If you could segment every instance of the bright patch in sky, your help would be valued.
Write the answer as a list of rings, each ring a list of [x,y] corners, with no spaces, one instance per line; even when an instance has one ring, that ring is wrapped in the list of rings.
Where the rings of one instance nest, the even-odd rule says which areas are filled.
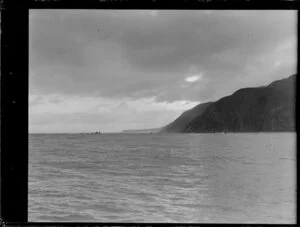
[[[185,78],[185,81],[191,83],[193,83],[199,80],[201,77],[197,75],[193,76],[190,76]]]
[[[29,95],[29,111],[31,124],[29,128],[31,132],[42,132],[46,130],[49,132],[87,132],[100,130],[104,132],[119,132],[125,129],[138,129],[149,128],[149,121],[152,127],[160,127],[166,123],[169,118],[174,119],[184,111],[193,107],[199,103],[185,100],[170,102],[158,102],[155,97],[133,99],[124,97],[120,99],[96,97],[83,97],[77,96],[69,97],[69,96],[53,94],[41,96],[33,95]],[[155,116],[160,116],[160,118],[154,117]]]

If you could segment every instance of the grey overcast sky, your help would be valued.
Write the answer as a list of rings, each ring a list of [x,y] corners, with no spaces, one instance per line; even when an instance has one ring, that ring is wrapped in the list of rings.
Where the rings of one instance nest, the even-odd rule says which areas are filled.
[[[160,127],[172,121],[184,111],[202,102],[214,101],[243,87],[266,85],[274,80],[286,77],[296,72],[297,48],[296,28],[297,24],[296,11],[286,10],[276,11],[268,10],[264,11],[180,10],[30,10],[29,55],[29,132],[34,133],[43,132],[47,133],[62,132],[86,132],[90,131],[117,132],[127,129],[139,129]]]

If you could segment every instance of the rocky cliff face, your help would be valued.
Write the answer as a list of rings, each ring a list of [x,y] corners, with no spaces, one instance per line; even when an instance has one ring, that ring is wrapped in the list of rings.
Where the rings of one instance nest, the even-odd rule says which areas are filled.
[[[237,91],[232,95],[222,98],[215,102],[207,104],[204,109],[196,114],[195,108],[187,111],[172,123],[164,128],[164,132],[221,132],[225,131],[230,132],[258,132],[281,131],[295,131],[295,94],[296,74],[285,79],[275,81],[268,86],[252,88],[244,88]],[[180,125],[180,127],[171,127],[169,126]],[[200,108],[201,104],[196,107]],[[188,116],[194,116],[192,117],[188,118]]]

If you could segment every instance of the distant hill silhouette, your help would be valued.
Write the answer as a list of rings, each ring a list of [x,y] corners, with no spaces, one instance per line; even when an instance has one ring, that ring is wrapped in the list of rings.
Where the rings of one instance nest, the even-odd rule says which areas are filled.
[[[186,111],[179,116],[176,120],[162,128],[161,131],[162,132],[175,132],[173,133],[180,132],[184,132],[185,129],[189,122],[202,113],[212,102],[208,102],[206,103],[200,104],[191,109]]]
[[[293,75],[287,78],[275,81],[267,86],[241,89],[229,96],[224,97],[215,102],[203,103],[185,112],[174,121],[161,129],[161,132],[233,132],[259,132],[282,131],[295,131],[295,93],[296,75]]]

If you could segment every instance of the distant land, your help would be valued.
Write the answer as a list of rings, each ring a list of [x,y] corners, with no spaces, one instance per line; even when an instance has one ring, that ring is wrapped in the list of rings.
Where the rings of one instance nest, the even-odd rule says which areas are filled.
[[[162,129],[160,128],[155,128],[153,129],[147,129],[131,130],[124,130],[120,133],[156,133],[160,131]]]
[[[159,131],[161,132],[183,132],[188,124],[192,121],[191,120],[195,118],[201,114],[208,106],[212,104],[212,102],[208,102],[206,103],[200,104],[191,109],[188,110],[183,113],[174,121],[164,127]]]
[[[190,133],[221,132],[286,132],[295,131],[295,98],[296,74],[287,78],[275,81],[267,86],[246,88],[239,89],[231,95],[222,98],[215,102],[209,102],[197,105],[196,107],[186,111],[171,123],[161,128],[160,132],[169,133]]]
[[[243,88],[238,90],[231,95],[222,98],[214,102],[210,102],[202,103],[184,112],[175,120],[162,128],[131,130],[125,130],[121,133],[199,133],[222,132],[295,132],[295,113],[296,97],[295,98],[296,77],[297,73],[287,78],[275,81],[266,86]]]

